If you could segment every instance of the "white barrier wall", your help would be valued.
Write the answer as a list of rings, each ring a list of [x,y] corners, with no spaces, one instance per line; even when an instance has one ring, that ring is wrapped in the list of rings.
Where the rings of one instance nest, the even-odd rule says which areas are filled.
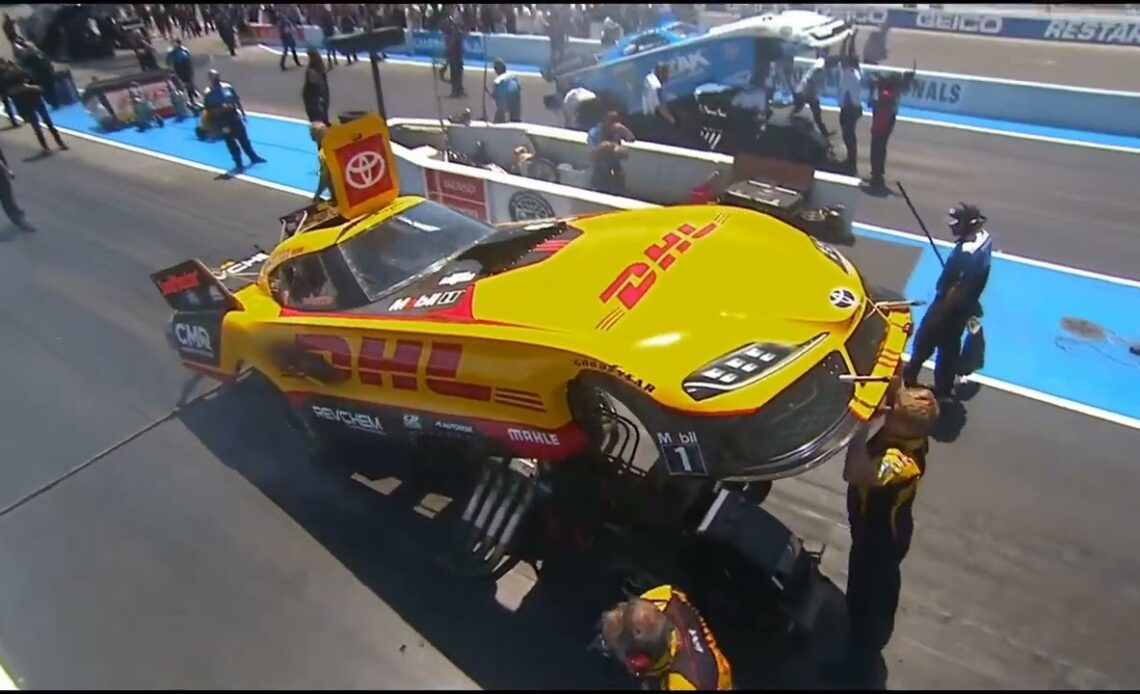
[[[439,120],[394,118],[389,121],[402,188],[445,203],[492,222],[516,221],[520,219],[572,215],[611,209],[635,209],[686,202],[691,188],[705,181],[714,171],[731,169],[731,157],[647,143],[633,143],[625,171],[631,198],[613,196],[582,188],[444,162],[438,158],[442,140]],[[474,152],[476,141],[483,141],[489,157],[497,163],[507,163],[515,146],[531,143],[539,155],[558,161],[586,163],[585,134],[577,131],[520,124],[473,124],[469,126],[448,125],[449,146],[464,153]],[[843,204],[848,222],[853,221],[860,195],[859,179],[817,171],[810,202],[815,205]],[[580,185],[589,186],[588,174],[577,178]]]
[[[937,112],[1129,136],[1140,136],[1140,93],[1103,90],[990,78],[981,78],[950,73],[918,71],[913,86],[902,99],[903,106]],[[907,70],[883,66],[866,66],[863,70],[866,77],[890,73],[901,73]],[[838,92],[838,73],[829,73],[824,95],[834,98]],[[797,57],[795,71],[796,83],[813,61]]]

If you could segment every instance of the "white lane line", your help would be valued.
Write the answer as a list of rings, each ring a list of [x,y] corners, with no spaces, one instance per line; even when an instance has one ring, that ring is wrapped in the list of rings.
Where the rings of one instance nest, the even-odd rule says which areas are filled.
[[[896,118],[901,122],[1006,137],[1050,144],[1066,145],[1098,150],[1129,154],[1140,154],[1140,147],[1134,147],[1096,143],[1028,133],[1023,133],[1007,130],[955,123],[940,120],[901,115]],[[430,63],[389,57],[383,62],[404,66],[430,67]],[[259,43],[261,49],[280,56],[281,50]],[[822,105],[823,110],[831,112],[839,112],[838,106]],[[537,73],[519,73],[524,77],[542,77]]]
[[[993,256],[1001,259],[1062,273],[1069,274],[1134,288],[1140,288],[1140,280],[1120,277],[1031,258],[1011,254],[1000,251],[994,251]],[[926,236],[880,226],[862,222],[856,222],[853,224],[877,233],[904,239],[916,240],[926,244],[930,243]],[[953,247],[953,243],[940,239],[934,239],[935,243],[940,246],[949,248]]]
[[[1140,420],[1039,391],[978,374],[969,379],[985,386],[1071,411],[1080,414],[1117,424],[1140,431]],[[91,134],[57,126],[58,130],[78,138],[190,168],[215,174],[224,173],[225,169],[197,163],[107,139]],[[233,177],[238,180],[285,193],[311,199],[311,192],[267,181],[243,174]],[[303,123],[307,121],[281,116],[269,116],[276,119]],[[928,362],[924,366],[933,369],[933,362]],[[909,359],[909,354],[904,354],[904,358]]]

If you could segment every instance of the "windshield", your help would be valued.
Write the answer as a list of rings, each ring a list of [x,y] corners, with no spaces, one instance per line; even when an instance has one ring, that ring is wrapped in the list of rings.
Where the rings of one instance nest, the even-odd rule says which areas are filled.
[[[496,231],[493,226],[459,213],[433,201],[423,201],[395,216],[381,222],[337,247],[370,303],[375,301],[394,289],[423,274],[443,265],[447,260],[467,249]]]
[[[677,23],[668,27],[668,30],[673,34],[687,38],[701,35],[705,33],[705,29],[691,24],[683,23]]]

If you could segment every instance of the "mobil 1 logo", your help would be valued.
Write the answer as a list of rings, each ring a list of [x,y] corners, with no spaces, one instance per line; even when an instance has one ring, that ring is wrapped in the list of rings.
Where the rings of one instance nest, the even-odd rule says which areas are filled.
[[[669,473],[676,476],[707,476],[707,470],[697,435],[694,431],[687,432],[661,432],[657,434],[658,446]]]
[[[220,364],[220,316],[216,314],[184,314],[175,314],[171,321],[170,332],[173,342],[181,357],[185,360],[215,367]]]

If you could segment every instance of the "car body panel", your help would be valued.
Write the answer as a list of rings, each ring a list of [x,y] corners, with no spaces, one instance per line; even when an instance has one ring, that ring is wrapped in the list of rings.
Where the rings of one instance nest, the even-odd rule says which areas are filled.
[[[340,246],[362,235],[392,233],[383,221],[413,218],[419,207],[438,203],[404,195],[355,220],[337,219],[321,203],[302,210],[310,220],[271,252],[261,251],[211,270],[195,259],[151,275],[173,310],[171,339],[185,365],[223,380],[251,368],[266,376],[313,424],[413,440],[428,428],[496,446],[502,454],[559,459],[584,450],[588,434],[575,420],[568,395],[575,381],[597,383],[627,408],[677,474],[702,474],[728,479],[760,479],[797,474],[845,445],[858,421],[869,419],[885,397],[885,379],[898,371],[910,324],[909,309],[876,304],[854,266],[835,250],[770,216],[742,208],[706,205],[612,212],[500,229],[484,226],[487,236],[359,305],[311,311],[282,305],[278,274],[315,255],[341,258]],[[744,348],[760,369],[740,365],[736,355]],[[840,378],[844,373],[877,378],[855,384]],[[719,372],[739,367],[741,378],[731,383]],[[450,213],[464,225],[484,223]],[[702,461],[696,473],[688,465],[697,458]],[[757,463],[755,450],[772,459]]]
[[[667,43],[625,56],[616,45],[596,61],[568,60],[566,69],[554,68],[553,77],[558,98],[546,100],[549,106],[560,107],[565,93],[578,86],[603,96],[613,107],[621,105],[628,114],[641,113],[642,82],[659,62],[669,66],[669,78],[663,86],[666,101],[691,97],[695,89],[702,84],[715,83],[744,87],[750,85],[757,63],[758,54],[774,56],[782,51],[812,50],[837,45],[852,34],[852,29],[842,20],[807,11],[786,11],[780,14],[756,16],[712,28],[699,35],[681,39],[673,34],[663,34],[659,28],[627,37],[626,42],[659,37]]]

